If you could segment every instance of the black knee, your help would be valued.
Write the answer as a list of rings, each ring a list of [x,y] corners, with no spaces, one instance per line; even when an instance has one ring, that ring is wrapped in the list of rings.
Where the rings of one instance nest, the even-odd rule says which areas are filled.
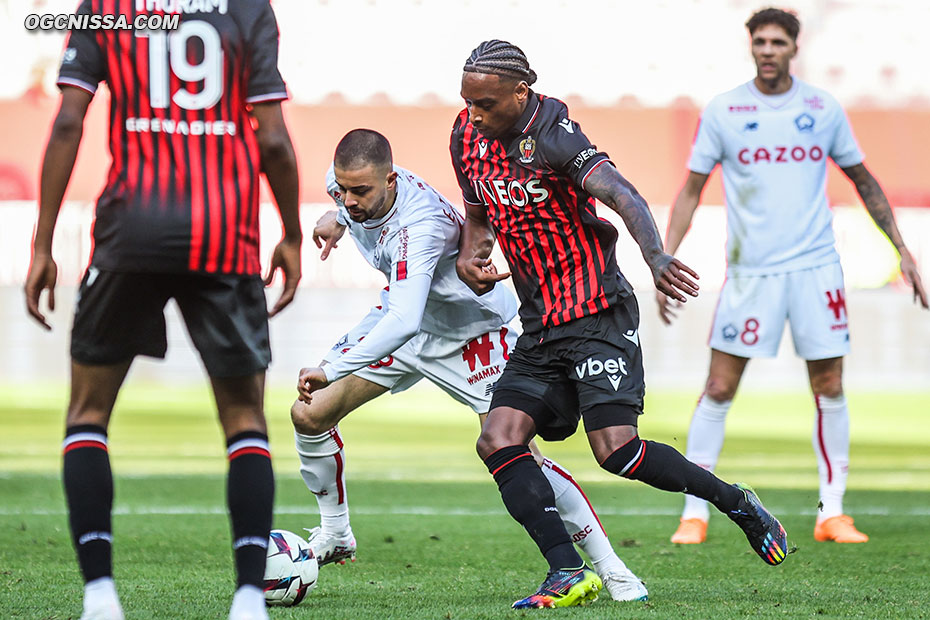
[[[643,459],[645,448],[645,443],[636,435],[625,444],[610,454],[600,465],[605,470],[616,475],[631,478],[641,464]]]

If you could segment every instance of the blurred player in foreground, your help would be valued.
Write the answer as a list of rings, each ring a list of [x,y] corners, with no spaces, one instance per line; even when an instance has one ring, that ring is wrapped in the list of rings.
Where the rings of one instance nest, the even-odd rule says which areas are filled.
[[[645,201],[569,117],[565,104],[530,90],[537,77],[521,50],[508,42],[494,40],[481,43],[466,61],[460,89],[466,106],[455,121],[451,138],[452,162],[468,209],[456,267],[461,278],[479,295],[493,295],[496,282],[510,275],[497,272],[489,257],[496,238],[513,272],[524,330],[493,393],[490,412],[476,448],[496,481],[508,512],[525,527],[549,563],[549,574],[536,593],[513,604],[515,608],[577,605],[595,599],[601,583],[579,557],[558,515],[551,493],[527,445],[536,434],[547,440],[562,440],[574,433],[580,417],[599,465],[609,472],[665,490],[690,493],[709,500],[742,528],[755,551],[769,564],[781,564],[788,550],[785,531],[746,485],[730,485],[688,461],[672,447],[639,438],[637,427],[645,391],[638,327],[639,312],[634,294],[615,262],[616,229],[595,214],[595,197],[619,214],[642,251],[658,289],[680,301],[697,294],[696,273],[662,250],[661,239]]]
[[[672,208],[665,249],[675,254],[689,227],[708,177],[718,163],[722,166],[728,217],[727,278],[720,295],[710,337],[711,356],[708,380],[691,421],[686,458],[713,472],[724,442],[725,418],[749,358],[776,356],[786,319],[790,322],[796,353],[806,361],[816,409],[813,444],[818,461],[821,505],[814,530],[815,540],[857,543],[869,540],[842,511],[849,459],[849,415],[842,385],[843,356],[850,350],[843,275],[834,243],[831,212],[826,199],[826,162],[830,157],[852,181],[872,218],[898,251],[902,275],[913,287],[914,299],[927,309],[927,297],[914,261],[904,244],[885,194],[866,166],[842,108],[831,95],[790,75],[789,63],[796,54],[800,25],[796,15],[774,8],[756,12],[747,23],[757,74],[754,79],[714,98],[704,111],[691,156],[688,177]],[[671,542],[691,544],[704,542],[709,514],[705,501],[688,496],[679,527]],[[675,314],[666,294],[656,294],[662,321],[670,323]]]
[[[294,153],[279,103],[288,96],[277,67],[278,34],[274,15],[268,0],[251,0],[220,9],[183,14],[177,31],[71,31],[58,79],[63,98],[44,154],[38,221],[25,293],[29,313],[47,329],[51,329],[39,307],[40,292],[47,288],[49,310],[53,310],[57,269],[51,251],[56,220],[81,140],[84,116],[101,80],[110,90],[110,175],[96,206],[93,256],[78,293],[71,337],[71,388],[63,450],[63,475],[73,541],[85,583],[83,620],[116,620],[124,617],[113,580],[111,555],[113,486],[107,447],[107,428],[119,389],[136,354],[163,358],[167,348],[163,306],[174,297],[210,379],[227,444],[229,464],[227,493],[238,585],[228,616],[233,620],[267,618],[262,590],[266,548],[271,524],[274,483],[263,410],[264,376],[270,359],[268,315],[259,265],[258,197],[259,171],[265,172],[282,217],[284,237],[274,250],[267,282],[278,268],[284,273],[284,291],[269,315],[278,313],[292,301],[300,276],[301,233],[298,218],[298,179]],[[82,2],[78,13],[100,11],[100,2]],[[132,23],[135,3],[120,3]]]
[[[462,217],[453,206],[415,174],[393,165],[390,144],[380,133],[358,128],[348,133],[336,147],[333,166],[327,174],[327,191],[339,207],[323,216],[314,231],[314,240],[326,242],[321,256],[324,260],[347,229],[364,258],[388,278],[389,284],[382,293],[382,302],[332,348],[322,367],[301,369],[298,387],[300,396],[291,409],[303,479],[318,501],[322,526],[311,531],[310,544],[322,564],[355,558],[356,542],[350,526],[344,474],[345,454],[337,423],[361,405],[390,390],[399,393],[425,377],[456,400],[474,409],[483,424],[493,388],[517,339],[506,325],[516,312],[514,297],[503,286],[480,298],[458,279],[455,268]],[[566,527],[589,557],[615,600],[644,600],[648,594],[644,586],[616,555],[597,517],[580,488],[565,469],[535,452],[536,461],[555,496]]]

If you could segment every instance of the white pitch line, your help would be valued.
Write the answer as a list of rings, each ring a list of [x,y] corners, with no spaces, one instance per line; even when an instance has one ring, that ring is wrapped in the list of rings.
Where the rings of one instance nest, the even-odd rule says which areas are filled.
[[[393,508],[353,507],[351,512],[356,515],[431,516],[468,517],[501,516],[506,514],[503,509],[476,510],[472,509],[441,509],[425,506],[398,506]],[[207,506],[203,507],[181,506],[147,506],[137,507],[117,506],[112,513],[119,516],[147,516],[154,515],[173,516],[226,515],[226,506]],[[930,506],[900,510],[883,507],[867,507],[852,509],[851,513],[857,516],[889,516],[930,517]],[[680,516],[680,509],[641,508],[605,508],[596,510],[602,516]],[[0,516],[10,517],[21,516],[63,516],[68,514],[63,508],[53,509],[30,509],[20,510],[0,507]],[[278,515],[304,515],[316,517],[316,508],[311,506],[277,506],[274,512]],[[774,509],[773,513],[779,516],[812,516],[816,514],[816,509],[808,509],[791,511]]]

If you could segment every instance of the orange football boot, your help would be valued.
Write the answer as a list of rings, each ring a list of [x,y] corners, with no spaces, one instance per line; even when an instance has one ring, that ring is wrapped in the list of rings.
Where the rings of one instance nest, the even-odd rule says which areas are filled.
[[[853,524],[853,519],[847,515],[840,515],[817,522],[814,531],[814,536],[815,540],[820,542],[833,541],[840,543],[863,543],[868,541],[869,537],[855,528]]]
[[[684,519],[683,517],[678,528],[671,538],[671,543],[684,544],[698,544],[703,543],[706,539],[706,535],[708,522],[698,518]]]

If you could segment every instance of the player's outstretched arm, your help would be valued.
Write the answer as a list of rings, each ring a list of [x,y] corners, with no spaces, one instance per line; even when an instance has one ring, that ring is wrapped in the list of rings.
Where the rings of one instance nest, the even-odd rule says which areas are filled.
[[[466,285],[478,295],[482,295],[493,289],[495,283],[510,276],[509,272],[499,274],[490,257],[494,244],[494,234],[487,216],[486,208],[482,205],[473,205],[466,202],[466,216],[459,242],[459,255],[456,262],[456,270],[459,277]]]
[[[698,207],[702,193],[708,179],[709,175],[690,171],[688,177],[678,194],[671,209],[665,241],[665,251],[669,254],[674,255],[690,228],[694,213]],[[656,290],[656,298],[660,319],[666,324],[671,324],[672,319],[676,317],[675,309],[678,305],[672,301],[663,292]]]
[[[297,387],[301,401],[310,404],[314,392],[354,372],[389,356],[418,333],[425,311],[432,280],[431,273],[418,273],[400,280],[392,280],[387,304],[388,312],[369,313],[362,323],[377,319],[360,342],[325,366],[301,370]]]
[[[699,287],[689,276],[698,279],[698,275],[689,267],[663,250],[662,241],[653,217],[646,202],[631,184],[611,165],[600,165],[593,169],[585,182],[585,190],[620,215],[631,235],[640,247],[644,258],[652,272],[656,288],[673,299],[683,302],[687,299],[682,292],[693,297],[697,296]]]
[[[60,108],[54,121],[43,159],[40,182],[39,214],[33,246],[33,254],[24,289],[26,303],[29,314],[49,331],[51,327],[38,307],[42,291],[48,289],[48,309],[54,311],[54,290],[57,278],[57,266],[52,256],[52,241],[62,200],[70,178],[82,137],[84,117],[93,95],[80,88],[63,87]]]
[[[929,309],[928,298],[915,262],[904,242],[896,223],[893,211],[886,196],[875,177],[871,173],[864,164],[861,163],[841,169],[854,184],[858,193],[871,217],[894,246],[900,257],[900,267],[902,274],[907,282],[912,285],[915,302],[919,302],[923,308]]]
[[[268,315],[273,317],[286,307],[293,300],[301,275],[300,252],[302,237],[299,219],[299,183],[295,152],[283,118],[280,101],[253,104],[253,115],[257,123],[256,135],[260,153],[261,168],[267,179],[279,211],[283,228],[283,237],[275,248],[265,281],[267,286],[271,283],[277,270],[281,269],[284,279],[284,290]]]

